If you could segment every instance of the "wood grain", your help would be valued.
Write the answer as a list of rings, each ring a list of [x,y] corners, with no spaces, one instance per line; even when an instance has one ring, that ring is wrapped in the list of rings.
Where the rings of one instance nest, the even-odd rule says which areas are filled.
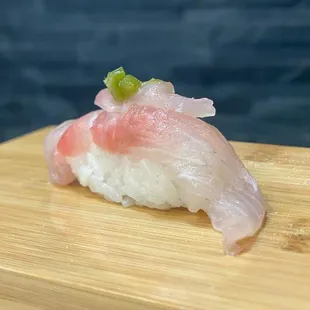
[[[310,309],[310,149],[246,143],[232,143],[242,160],[258,181],[269,204],[268,216],[264,227],[250,251],[238,257],[223,256],[220,234],[214,231],[206,214],[201,212],[193,214],[184,210],[158,211],[145,208],[124,208],[116,204],[108,203],[81,186],[57,187],[48,183],[47,172],[42,153],[42,141],[50,127],[0,145],[0,236],[1,240],[0,263],[0,309],[36,310],[41,309],[112,309],[189,309],[193,310],[218,309]]]

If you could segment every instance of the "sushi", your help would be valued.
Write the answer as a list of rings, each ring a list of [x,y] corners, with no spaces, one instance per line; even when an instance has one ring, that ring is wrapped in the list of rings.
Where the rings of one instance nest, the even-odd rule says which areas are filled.
[[[83,186],[100,195],[106,200],[122,204],[125,208],[136,205],[163,210],[184,207],[193,213],[202,210],[207,213],[215,230],[222,233],[224,252],[229,255],[238,255],[244,248],[237,242],[256,234],[262,226],[266,211],[264,199],[257,182],[245,167],[230,144],[217,128],[198,118],[213,117],[216,113],[213,101],[207,98],[195,99],[182,96],[176,93],[172,83],[156,79],[143,82],[126,72],[121,67],[109,73],[104,81],[106,87],[99,92],[95,98],[95,110],[77,119],[64,122],[51,131],[45,139],[44,146],[50,181],[63,187],[77,180]]]

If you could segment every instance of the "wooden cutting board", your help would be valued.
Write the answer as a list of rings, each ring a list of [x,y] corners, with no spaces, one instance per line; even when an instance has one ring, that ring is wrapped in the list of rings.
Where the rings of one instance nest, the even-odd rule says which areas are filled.
[[[246,143],[232,143],[242,160],[259,182],[269,206],[268,215],[264,227],[250,251],[238,257],[224,256],[222,250],[221,235],[212,229],[207,215],[202,212],[195,214],[182,210],[160,211],[137,207],[127,208],[107,202],[78,185],[60,188],[49,184],[42,149],[43,138],[51,127],[0,145],[0,238],[1,242],[0,261],[0,310],[73,309],[111,310],[126,309],[181,309],[200,310],[232,309],[236,310],[249,309],[310,309],[310,149]]]

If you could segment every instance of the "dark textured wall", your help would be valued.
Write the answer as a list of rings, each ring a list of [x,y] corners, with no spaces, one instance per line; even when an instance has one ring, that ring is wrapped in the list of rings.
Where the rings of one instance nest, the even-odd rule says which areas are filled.
[[[0,142],[43,126],[75,117],[94,109],[93,102],[94,96],[103,85],[102,81],[106,72],[120,65],[142,79],[156,77],[173,81],[178,92],[190,96],[208,96],[214,100],[219,114],[211,121],[230,139],[265,142],[283,144],[310,145],[310,1],[285,0],[90,0],[0,0]]]

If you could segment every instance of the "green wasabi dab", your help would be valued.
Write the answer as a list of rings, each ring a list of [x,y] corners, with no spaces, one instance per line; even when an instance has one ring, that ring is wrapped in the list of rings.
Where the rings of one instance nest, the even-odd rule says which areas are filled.
[[[114,99],[119,102],[123,102],[129,100],[132,96],[136,94],[143,85],[155,82],[161,81],[162,80],[152,78],[151,80],[145,82],[141,82],[140,80],[124,71],[123,67],[120,67],[108,73],[107,77],[105,78],[104,83],[111,93]]]

